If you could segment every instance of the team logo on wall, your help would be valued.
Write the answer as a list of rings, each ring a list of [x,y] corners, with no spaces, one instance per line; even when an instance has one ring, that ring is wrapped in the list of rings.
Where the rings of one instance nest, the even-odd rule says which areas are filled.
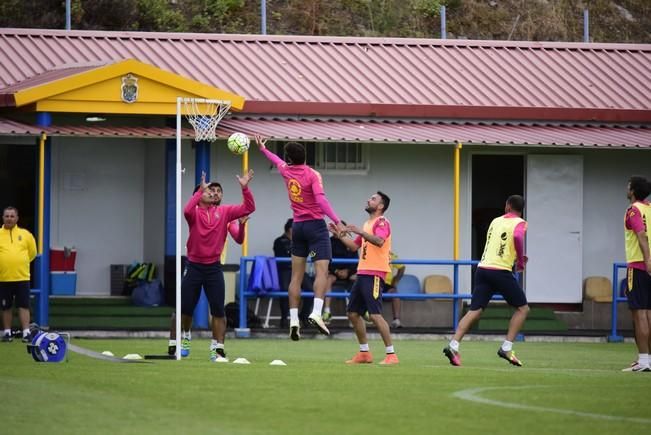
[[[138,79],[130,73],[123,77],[122,76],[121,95],[121,99],[126,103],[133,103],[137,101],[138,95]]]

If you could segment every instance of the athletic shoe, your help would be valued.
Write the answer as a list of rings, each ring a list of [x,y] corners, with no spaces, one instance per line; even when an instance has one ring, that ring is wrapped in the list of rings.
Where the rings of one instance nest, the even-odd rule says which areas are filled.
[[[317,314],[313,313],[311,313],[308,317],[308,322],[312,325],[318,328],[319,331],[323,334],[328,336],[331,334],[330,333],[321,316]]]
[[[183,338],[181,344],[181,357],[188,357],[190,353],[191,339],[185,338]]]
[[[298,322],[294,322],[290,321],[290,336],[291,340],[295,341],[299,341],[300,339],[300,323]]]
[[[497,355],[502,358],[506,360],[511,364],[515,366],[521,367],[523,365],[521,361],[516,357],[514,351],[510,351],[506,352],[500,347],[497,352]]]
[[[638,363],[637,360],[635,360],[627,367],[621,370],[623,372],[629,372],[633,371],[633,367],[634,367],[639,364]]]
[[[323,322],[327,325],[329,325],[331,321],[332,317],[332,316],[331,312],[324,312],[322,316]]]
[[[13,341],[13,337],[11,333],[5,333],[2,338],[2,342],[11,342]]]
[[[636,364],[630,367],[630,371],[635,372],[651,372],[651,367],[648,365],[641,365],[638,363],[636,363]]]
[[[461,362],[460,353],[447,346],[443,350],[444,355],[448,358],[451,365],[456,366],[461,366]]]
[[[29,333],[28,335],[23,335],[21,341],[24,343],[30,343],[31,341]]]
[[[398,328],[402,328],[402,325],[400,319],[396,318],[395,320],[394,318],[390,324],[391,328],[397,329]]]
[[[351,359],[346,361],[346,364],[369,364],[373,362],[373,358],[371,352],[369,351],[364,352],[360,351]]]
[[[225,350],[222,348],[213,348],[215,349],[210,349],[210,361],[213,362],[228,362],[228,360],[226,357]]]
[[[394,365],[399,363],[399,359],[395,353],[389,353],[391,354],[386,354],[385,358],[378,364],[382,365]]]

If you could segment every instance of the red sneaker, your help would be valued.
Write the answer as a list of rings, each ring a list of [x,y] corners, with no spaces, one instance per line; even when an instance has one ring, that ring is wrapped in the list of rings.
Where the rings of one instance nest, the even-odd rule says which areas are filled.
[[[395,353],[390,353],[392,354],[386,354],[385,358],[378,364],[385,365],[394,365],[399,363],[399,359]]]
[[[373,358],[371,353],[370,351],[364,352],[360,351],[351,359],[346,361],[346,364],[369,364],[373,362]]]
[[[459,353],[448,346],[443,349],[443,352],[447,358],[448,358],[451,365],[456,366],[461,366],[461,362],[460,353]]]

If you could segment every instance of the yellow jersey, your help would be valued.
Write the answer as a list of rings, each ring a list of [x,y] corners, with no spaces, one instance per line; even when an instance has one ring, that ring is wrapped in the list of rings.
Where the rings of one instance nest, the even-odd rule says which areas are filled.
[[[30,281],[30,262],[36,257],[36,244],[34,238],[28,230],[15,226],[11,229],[6,229],[3,225],[0,229],[0,282],[7,282]]]

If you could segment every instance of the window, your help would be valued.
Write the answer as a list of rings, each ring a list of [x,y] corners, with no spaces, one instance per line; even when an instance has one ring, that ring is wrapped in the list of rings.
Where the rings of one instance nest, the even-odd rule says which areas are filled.
[[[335,142],[309,142],[304,144],[306,148],[307,158],[307,164],[320,171],[329,172],[331,171],[357,173],[366,173],[369,167],[367,154],[365,144],[359,143]],[[280,157],[284,159],[283,150],[285,142],[276,142],[274,151]]]

